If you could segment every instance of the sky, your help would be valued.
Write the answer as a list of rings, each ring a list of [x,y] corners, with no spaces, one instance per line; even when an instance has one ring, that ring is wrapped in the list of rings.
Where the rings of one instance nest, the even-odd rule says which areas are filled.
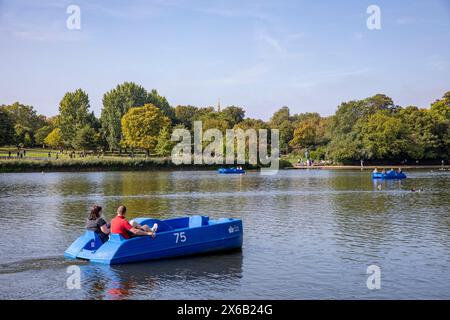
[[[369,0],[313,1],[291,0],[221,0],[86,1],[76,0],[0,0],[0,104],[9,104],[17,101],[34,107],[38,112],[49,116],[57,114],[60,100],[66,92],[81,88],[88,93],[92,110],[100,116],[103,94],[124,81],[134,81],[149,90],[154,88],[173,105],[217,106],[219,99],[221,106],[236,105],[246,109],[246,116],[266,120],[280,107],[288,106],[292,113],[317,112],[324,116],[333,114],[340,103],[383,93],[391,97],[397,105],[427,107],[450,89],[450,0]],[[67,20],[72,18],[67,9],[70,4],[80,7],[80,29],[75,30],[67,28]],[[380,29],[369,29],[366,24],[372,13],[366,13],[370,4],[380,7]]]

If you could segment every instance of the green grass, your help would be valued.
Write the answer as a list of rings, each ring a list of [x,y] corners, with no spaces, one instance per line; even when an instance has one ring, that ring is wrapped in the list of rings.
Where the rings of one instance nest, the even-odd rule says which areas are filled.
[[[113,171],[118,170],[127,170],[160,169],[169,168],[174,166],[169,160],[160,158],[156,159],[139,159],[115,158],[111,157],[107,158],[101,158],[91,157],[89,158],[70,159],[48,160],[14,159],[0,160],[0,172],[9,172],[52,171],[86,171],[109,170]]]
[[[58,153],[58,159],[71,159],[69,155],[72,151],[70,150],[65,153],[62,153],[57,150],[38,148],[31,148],[29,149],[25,148],[26,152],[26,156],[20,159],[33,158],[37,158],[48,159],[48,153],[50,152],[52,159],[55,159]],[[0,150],[0,157],[8,157],[10,150],[11,152],[11,158],[17,158],[18,149],[15,147],[2,147]],[[114,153],[106,152],[103,157],[113,158],[120,159],[129,158],[129,153],[123,153],[120,155],[116,152]],[[134,153],[134,158],[140,158],[144,159],[146,158],[145,154],[141,152],[142,153]],[[83,159],[96,159],[99,157],[95,154],[85,156]],[[76,159],[80,158],[81,151],[75,151]]]

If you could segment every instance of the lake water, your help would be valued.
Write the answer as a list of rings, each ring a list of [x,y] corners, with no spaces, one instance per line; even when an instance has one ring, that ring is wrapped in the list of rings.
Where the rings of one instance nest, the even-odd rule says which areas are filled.
[[[372,298],[393,299],[450,299],[450,172],[408,171],[406,181],[372,182],[369,171],[287,170],[273,176],[263,176],[254,171],[243,175],[219,175],[213,171],[62,173],[44,173],[0,174],[0,225],[0,299],[178,299],[337,299]],[[92,203],[101,205],[108,220],[112,218],[118,205],[126,204],[130,217],[149,216],[161,219],[194,214],[208,215],[213,218],[226,217],[242,218],[244,227],[243,251],[116,266],[102,266],[63,258],[63,252],[83,231],[85,218]],[[81,268],[81,288],[70,290],[67,286],[67,267],[74,264]],[[381,269],[381,289],[367,289],[367,268],[372,264]],[[411,188],[422,188],[423,192],[410,192]]]

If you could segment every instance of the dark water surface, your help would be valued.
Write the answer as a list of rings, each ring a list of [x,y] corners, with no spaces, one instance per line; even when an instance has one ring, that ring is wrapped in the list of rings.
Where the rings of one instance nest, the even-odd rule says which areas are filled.
[[[306,299],[315,298],[350,299],[355,298],[450,299],[450,172],[410,171],[405,181],[372,182],[369,171],[288,170],[273,176],[263,176],[255,172],[241,176],[219,175],[214,172],[135,172],[0,174],[0,225],[0,298],[53,299],[202,299],[208,298],[227,299]],[[82,233],[88,208],[93,204],[103,205],[106,218],[111,219],[117,206],[124,203],[129,209],[129,217],[148,216],[162,219],[185,215],[202,214],[215,218],[222,217],[242,218],[244,225],[243,251],[110,267],[69,260],[62,258],[64,250]],[[366,268],[373,263],[381,268],[381,290],[368,290]],[[68,289],[66,283],[68,276],[67,267],[75,263],[81,268],[81,289]],[[410,192],[410,188],[423,188],[424,192]]]

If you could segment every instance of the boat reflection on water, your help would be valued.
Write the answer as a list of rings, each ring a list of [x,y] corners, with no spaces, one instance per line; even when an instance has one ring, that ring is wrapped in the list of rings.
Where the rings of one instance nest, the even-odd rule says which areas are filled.
[[[221,253],[145,262],[119,265],[88,264],[81,266],[82,285],[87,295],[84,299],[124,299],[157,298],[159,292],[175,287],[184,287],[190,282],[194,282],[198,285],[203,283],[210,289],[215,284],[221,287],[220,283],[226,282],[228,286],[233,282],[239,283],[242,276],[243,253],[240,249]]]
[[[403,180],[397,179],[399,180],[393,179],[372,179],[374,190],[393,189],[401,189],[405,185],[405,181]]]

